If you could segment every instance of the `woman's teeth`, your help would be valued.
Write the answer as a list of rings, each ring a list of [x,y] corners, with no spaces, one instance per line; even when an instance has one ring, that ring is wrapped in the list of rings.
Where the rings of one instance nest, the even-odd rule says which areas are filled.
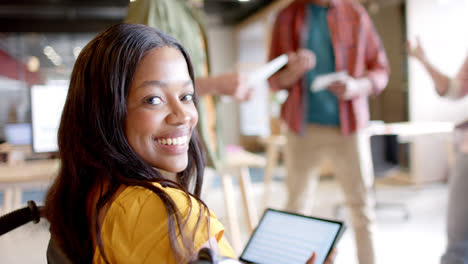
[[[186,144],[188,137],[189,136],[181,136],[183,137],[171,138],[167,138],[157,139],[157,141],[159,144],[166,145],[182,145]]]

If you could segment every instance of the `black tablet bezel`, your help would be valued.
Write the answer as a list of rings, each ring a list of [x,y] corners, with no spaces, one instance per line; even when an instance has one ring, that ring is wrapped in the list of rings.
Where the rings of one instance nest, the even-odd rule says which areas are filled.
[[[258,229],[258,228],[262,223],[264,218],[268,211],[269,211],[286,214],[316,220],[327,222],[334,223],[339,225],[339,228],[337,232],[334,237],[333,241],[330,246],[327,253],[327,257],[328,257],[334,247],[342,236],[345,230],[345,224],[341,221],[333,220],[322,218],[310,216],[303,215],[295,213],[279,210],[270,208],[266,208],[257,226],[250,237],[239,258],[240,261],[247,263],[255,263],[248,260],[243,257],[247,249],[251,243],[252,239],[255,235]]]

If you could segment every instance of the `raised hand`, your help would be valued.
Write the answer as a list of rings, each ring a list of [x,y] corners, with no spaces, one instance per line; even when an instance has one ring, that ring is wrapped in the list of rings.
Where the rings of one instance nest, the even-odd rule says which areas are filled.
[[[409,40],[406,41],[406,47],[407,51],[410,56],[414,57],[422,62],[426,61],[426,57],[424,49],[422,47],[419,37],[417,37],[416,44],[415,48],[414,46],[413,48]]]

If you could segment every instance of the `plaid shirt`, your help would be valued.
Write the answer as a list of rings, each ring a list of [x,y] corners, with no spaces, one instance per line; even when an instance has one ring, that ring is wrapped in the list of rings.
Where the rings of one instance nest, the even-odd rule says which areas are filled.
[[[383,46],[369,16],[360,4],[346,0],[331,0],[327,18],[330,33],[335,57],[335,63],[336,71],[345,71],[354,78],[368,77],[373,86],[371,95],[378,95],[388,83],[389,67]],[[307,19],[305,13],[306,1],[296,0],[278,14],[273,28],[272,39],[269,56],[270,60],[282,54],[295,51],[302,48],[302,44],[307,37],[305,28]],[[291,129],[302,134],[304,130],[305,119],[305,110],[307,106],[307,91],[303,80],[299,80],[295,85],[288,87],[289,95],[281,110],[281,115]],[[368,95],[356,97],[350,100],[339,100],[340,125],[343,134],[347,135],[360,128],[366,127],[369,119]],[[275,75],[269,79],[270,88],[274,91],[281,89]]]

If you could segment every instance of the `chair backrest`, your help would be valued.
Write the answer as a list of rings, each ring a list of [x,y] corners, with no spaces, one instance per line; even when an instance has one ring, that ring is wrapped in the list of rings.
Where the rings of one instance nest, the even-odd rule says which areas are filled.
[[[31,221],[36,224],[40,222],[40,219],[43,215],[43,206],[37,206],[35,202],[31,200],[27,202],[27,206],[13,211],[0,217],[0,236],[9,232]],[[241,263],[236,260],[229,258],[216,255],[210,248],[204,248],[199,251],[197,258],[189,264],[229,264]],[[53,239],[51,239],[47,251],[47,259],[48,263],[72,263],[58,247]]]

